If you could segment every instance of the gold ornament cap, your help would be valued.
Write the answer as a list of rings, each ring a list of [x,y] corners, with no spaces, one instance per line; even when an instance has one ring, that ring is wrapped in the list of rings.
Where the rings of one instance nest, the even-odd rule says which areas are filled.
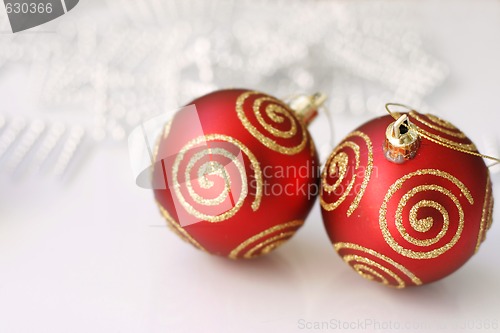
[[[297,117],[307,125],[316,117],[318,113],[318,109],[326,102],[327,96],[323,93],[318,92],[311,96],[303,95],[298,96],[292,99],[288,103],[289,107],[294,111]]]
[[[407,114],[403,114],[394,122],[387,127],[386,133],[386,137],[383,148],[384,149],[385,157],[390,161],[394,163],[401,164],[415,157],[420,146],[420,137],[418,132],[414,125],[410,121]]]

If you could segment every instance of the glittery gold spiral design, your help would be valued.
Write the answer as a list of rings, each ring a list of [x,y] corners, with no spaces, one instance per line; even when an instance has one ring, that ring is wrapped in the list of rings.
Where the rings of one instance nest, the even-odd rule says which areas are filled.
[[[205,248],[204,248],[183,229],[180,225],[158,201],[157,204],[163,217],[165,218],[168,227],[183,240],[191,244],[195,247],[203,251],[207,252]]]
[[[491,228],[493,220],[493,219],[494,199],[492,193],[490,194],[490,198],[487,210],[488,214],[486,219],[487,223],[486,228],[487,232]]]
[[[274,226],[249,238],[229,253],[229,258],[234,259],[240,258],[251,259],[269,253],[284,243],[294,235],[299,228],[303,225],[304,221],[300,220],[295,220],[290,222]]]
[[[474,205],[474,200],[469,190],[460,180],[446,172],[434,169],[424,169],[406,175],[395,182],[389,189],[380,208],[379,224],[385,241],[398,253],[404,256],[415,259],[429,259],[438,257],[452,248],[460,239],[464,226],[465,215],[461,202],[449,189],[439,185],[445,181],[450,183],[459,189],[461,193],[460,197],[464,196],[470,205]],[[409,187],[404,185],[409,179],[425,176],[425,184],[414,187],[402,195],[397,195],[400,199],[395,213],[388,210],[389,203],[398,192]],[[429,236],[435,228],[436,221],[430,216],[426,218],[418,218],[418,212],[423,208],[437,210],[442,217],[442,226],[439,232],[432,237]],[[398,234],[397,238],[402,238],[401,242],[405,241],[409,244],[405,246],[398,243],[389,229],[388,219],[393,219]],[[416,196],[422,199],[422,193],[432,200],[425,200],[421,199],[410,208],[407,220],[403,216],[403,212],[408,209],[408,203]],[[450,221],[450,213],[446,207],[451,203],[456,207],[458,219],[456,223]],[[439,242],[443,243],[443,239],[447,240],[446,244],[439,246],[434,246]],[[423,249],[417,251],[413,250],[407,247],[417,247]],[[435,177],[433,181],[430,177]]]
[[[342,204],[349,195],[355,195],[347,211],[347,216],[351,216],[353,212],[357,209],[369,183],[373,167],[373,146],[369,137],[361,131],[355,131],[347,136],[343,143],[336,147],[328,159],[325,167],[322,173],[322,188],[320,197],[320,201],[323,208],[328,211],[334,210]],[[352,193],[356,182],[359,175],[364,169],[363,178],[361,185],[356,193]],[[329,196],[332,193],[340,192],[338,198],[333,202],[327,202],[325,191]],[[362,149],[365,149],[366,162],[362,164],[361,161]],[[359,146],[361,141],[363,144],[363,148]],[[332,185],[332,177],[335,181]]]
[[[229,136],[218,134],[211,134],[194,138],[182,148],[176,156],[172,169],[173,188],[177,199],[189,214],[201,220],[215,223],[224,221],[235,215],[242,206],[248,194],[248,182],[244,165],[237,155],[229,149],[229,145],[235,147],[250,160],[256,183],[255,198],[250,206],[255,211],[259,208],[262,195],[263,180],[260,165],[253,153],[241,142]],[[225,159],[231,168],[235,168],[240,179],[241,187],[237,200],[231,196],[232,208],[220,214],[214,215],[200,211],[194,206],[211,207],[219,205],[228,199],[232,192],[230,173],[219,159]],[[209,175],[216,176],[224,182],[224,189],[216,197],[207,198],[196,192],[193,186],[192,173],[196,165],[200,165],[197,171],[197,179],[199,186],[203,189],[209,189],[214,186],[214,182],[208,178]],[[182,187],[179,181],[179,174],[181,163],[185,166]],[[191,155],[187,163],[182,163],[188,151]],[[188,191],[188,199],[182,191],[181,187]],[[191,153],[194,149],[198,149],[197,153]]]
[[[167,121],[162,130],[162,131],[161,135],[159,135],[156,141],[156,142],[153,153],[153,161],[157,162],[157,158],[160,144],[162,140],[165,140],[168,136],[170,132],[173,119],[169,119],[171,120]],[[151,171],[153,172],[153,168]]]
[[[347,263],[361,276],[369,280],[378,282],[391,287],[399,288],[405,288],[410,281],[415,285],[421,285],[422,281],[402,265],[387,257],[375,251],[356,244],[339,242],[334,245],[335,250],[342,256],[343,260]]]
[[[302,151],[306,146],[308,138],[307,131],[304,124],[297,118],[286,104],[272,97],[253,91],[243,93],[239,96],[236,102],[236,110],[238,117],[246,129],[258,140],[268,148],[285,155],[294,155]],[[250,121],[245,109],[245,103],[251,99],[253,100],[251,109],[253,114],[251,118],[255,118],[261,130],[257,128],[257,124]],[[287,130],[277,128],[277,125],[288,124]],[[285,145],[283,141],[291,143]],[[264,118],[263,114],[265,114],[268,121]]]
[[[492,193],[490,176],[488,172],[488,175],[486,187],[486,191],[483,205],[481,222],[480,223],[480,228],[476,245],[475,252],[478,252],[479,248],[482,243],[486,238],[486,234],[488,230],[491,226],[493,217],[493,209],[494,201]]]
[[[452,124],[434,115],[428,114],[421,114],[415,111],[411,111],[409,115],[415,123],[417,125],[418,131],[421,135],[433,141],[437,141],[439,143],[450,146],[456,149],[475,152],[477,151],[477,147],[467,139],[467,136]]]

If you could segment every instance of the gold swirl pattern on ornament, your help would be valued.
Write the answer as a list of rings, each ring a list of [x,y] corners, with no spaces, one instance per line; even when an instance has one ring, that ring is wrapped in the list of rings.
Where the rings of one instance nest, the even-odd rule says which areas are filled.
[[[204,248],[193,238],[192,238],[168,212],[158,201],[157,204],[163,217],[165,218],[168,227],[184,241],[189,243],[201,250],[207,252],[205,248]]]
[[[305,222],[301,220],[296,220],[286,223],[274,226],[251,237],[242,243],[237,247],[231,251],[228,257],[232,259],[236,259],[241,256],[246,259],[250,259],[270,252],[284,243],[293,236],[296,232]],[[275,233],[279,233],[271,238],[265,238]],[[251,244],[255,244],[251,249],[247,249]],[[286,231],[289,229],[294,229],[290,231]]]
[[[330,211],[334,210],[340,206],[351,193],[360,170],[361,148],[356,142],[347,139],[357,137],[363,139],[366,145],[368,158],[364,173],[364,177],[358,192],[349,207],[347,213],[347,217],[351,216],[358,207],[362,199],[370,180],[373,168],[373,146],[369,137],[364,132],[356,131],[347,136],[344,142],[335,148],[330,156],[322,173],[322,186],[320,198],[320,202],[323,209]],[[342,195],[334,202],[327,202],[324,198],[324,192],[330,194],[337,191],[339,187],[342,191]],[[344,149],[349,149],[353,151],[355,160],[354,163],[355,170],[349,170],[353,163],[349,163],[349,156]],[[345,188],[341,188],[342,185],[347,176],[349,171],[352,171],[352,176]],[[339,175],[337,181],[333,184],[328,183],[328,178],[335,174]]]
[[[490,197],[488,209],[487,227],[487,231],[488,230],[491,228],[493,220],[493,216],[494,200],[493,195],[490,196]]]
[[[456,127],[451,123],[434,115],[430,114],[426,114],[427,118],[428,118],[435,123],[438,124],[438,125],[451,130],[458,130],[458,128]]]
[[[414,285],[421,285],[422,281],[406,268],[390,258],[375,251],[353,243],[339,243],[333,244],[335,249],[340,254],[340,250],[352,250],[362,252],[371,256],[374,258],[373,259],[358,254],[351,254],[341,255],[344,261],[350,265],[360,276],[369,280],[376,281],[378,280],[382,284],[400,289],[407,287],[403,277],[409,278]],[[396,284],[391,284],[388,278],[390,278],[396,282]],[[395,270],[396,270],[404,274],[402,275],[398,275]]]
[[[352,266],[356,272],[362,276],[362,277],[371,281],[373,281],[375,277],[376,278],[380,280],[382,284],[389,286],[390,284],[387,278],[385,277],[374,269],[373,269],[368,266],[361,264],[356,264]],[[395,276],[394,276],[395,279],[399,277]],[[398,283],[399,285],[399,280]]]
[[[152,158],[153,163],[150,169],[151,184],[154,189],[154,170],[156,166],[157,160],[159,149],[162,140],[163,138],[163,140],[167,138],[170,132],[172,123],[173,122],[173,118],[166,123],[162,131],[162,134],[157,137],[155,145]],[[164,181],[167,182],[166,178]],[[164,185],[167,186],[167,184]]]
[[[173,118],[167,122],[164,127],[162,131],[162,134],[158,136],[155,146],[153,154],[153,161],[155,161],[156,163],[159,148],[161,141],[161,140],[165,140],[168,136],[170,132],[172,123],[173,122]]]
[[[296,118],[296,117],[286,104],[272,97],[261,97],[256,99],[253,103],[252,110],[258,122],[268,133],[277,138],[284,139],[290,139],[298,135],[299,126],[301,130],[301,141],[297,146],[289,147],[278,144],[276,141],[260,132],[249,120],[246,115],[244,109],[244,104],[247,99],[253,95],[261,95],[259,92],[252,91],[241,94],[238,98],[236,104],[236,110],[238,117],[246,129],[258,140],[267,147],[282,154],[289,155],[294,155],[300,152],[305,148],[308,139],[307,132],[304,124]],[[266,113],[267,117],[277,124],[281,124],[287,121],[290,123],[290,129],[286,131],[279,130],[266,122],[262,115],[263,111]],[[261,111],[262,103],[269,102],[265,109]]]
[[[253,153],[244,145],[239,141],[229,136],[218,134],[211,134],[198,137],[189,142],[181,149],[177,155],[172,168],[172,172],[173,186],[176,197],[188,213],[202,220],[214,223],[224,221],[235,215],[243,205],[244,201],[248,194],[248,183],[246,175],[245,167],[233,153],[221,147],[212,147],[204,146],[202,150],[193,155],[187,164],[184,176],[186,181],[185,185],[192,200],[198,204],[205,206],[215,206],[220,204],[226,200],[231,191],[231,181],[228,173],[225,168],[221,163],[211,160],[201,165],[197,173],[200,188],[209,189],[213,187],[214,183],[208,179],[209,175],[217,176],[223,180],[225,185],[223,191],[217,197],[209,199],[197,194],[192,186],[191,175],[192,170],[196,163],[207,156],[211,157],[215,155],[222,156],[230,160],[232,165],[237,168],[241,181],[242,187],[238,199],[231,209],[221,214],[215,215],[210,215],[199,211],[190,204],[182,194],[178,176],[180,164],[189,150],[206,143],[213,141],[220,141],[230,143],[243,152],[250,161],[257,185],[256,188],[255,198],[251,206],[255,212],[259,207],[262,196],[262,189],[263,185],[262,172],[259,163]]]
[[[427,248],[437,243],[445,237],[450,229],[450,222],[449,213],[443,205],[433,200],[422,200],[416,203],[410,210],[409,216],[410,226],[423,237],[434,225],[434,221],[432,217],[421,219],[417,219],[417,213],[419,209],[425,207],[434,209],[440,213],[443,219],[443,225],[439,233],[434,238],[415,238],[410,235],[403,225],[403,211],[407,205],[408,201],[416,195],[426,192],[433,192],[442,194],[454,203],[458,211],[459,219],[457,229],[450,242],[438,248],[432,249],[425,249],[418,251],[411,250],[399,244],[389,231],[387,217],[391,215],[388,211],[388,205],[395,193],[402,189],[405,182],[415,177],[422,176],[435,176],[447,180],[456,186],[471,205],[474,205],[474,200],[468,188],[459,180],[455,177],[443,171],[434,169],[423,169],[406,175],[395,182],[389,189],[385,197],[380,210],[379,223],[383,236],[387,243],[398,253],[404,256],[415,259],[429,259],[438,257],[449,250],[457,243],[461,236],[464,226],[465,215],[461,204],[458,198],[449,190],[439,185],[433,184],[416,186],[403,195],[399,201],[395,215],[395,225],[401,237],[409,243],[420,247]]]
[[[432,123],[426,120],[418,113],[414,111],[409,112],[410,117],[411,117],[430,128],[448,135],[454,137],[462,139],[466,139],[468,137],[449,122],[442,120],[436,116],[429,114],[425,115]]]
[[[439,125],[439,126],[433,124],[423,119],[421,115],[414,111],[410,111],[409,115],[416,120],[429,127],[430,128],[456,138],[467,139],[464,133],[463,133],[450,123],[441,119],[436,116],[432,115],[425,115],[428,119]],[[459,142],[445,138],[437,134],[428,131],[424,129],[420,126],[416,126],[416,129],[420,135],[438,144],[450,147],[450,148],[460,150],[467,152],[477,152],[477,147],[472,143],[465,143]]]
[[[482,243],[485,239],[487,230],[491,227],[492,222],[493,208],[493,196],[491,192],[491,181],[489,173],[488,174],[486,186],[486,189],[483,206],[479,232],[475,250],[476,254],[477,253]]]
[[[425,207],[431,207],[437,210],[441,213],[444,218],[444,224],[443,228],[434,241],[432,241],[432,244],[436,243],[442,237],[441,233],[445,234],[449,226],[449,216],[445,208],[440,204],[434,201],[428,200],[422,200],[412,207],[410,211],[410,223],[413,229],[419,232],[423,233],[427,232],[432,228],[433,224],[433,220],[430,216],[424,219],[418,219],[417,215],[420,208]],[[398,228],[400,231],[405,229],[402,224],[398,224]],[[420,244],[420,240],[411,239],[416,243],[414,244]],[[402,216],[402,208],[398,210],[399,216]],[[411,190],[415,193],[418,191],[415,189]],[[400,207],[404,207],[406,203]]]
[[[172,123],[173,122],[173,118],[167,122],[163,130],[163,135],[162,133],[163,139],[166,139],[168,136],[170,132]]]

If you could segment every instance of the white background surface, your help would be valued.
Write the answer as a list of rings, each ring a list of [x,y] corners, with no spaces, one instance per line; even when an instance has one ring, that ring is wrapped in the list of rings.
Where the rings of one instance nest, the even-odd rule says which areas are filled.
[[[475,325],[496,322],[496,328],[469,331],[500,331],[500,286],[498,208],[488,239],[479,252],[462,270],[444,280],[427,286],[400,291],[382,287],[359,278],[334,252],[323,229],[317,203],[306,224],[291,242],[270,256],[249,262],[235,262],[202,254],[183,243],[165,227],[150,192],[136,187],[130,171],[126,147],[117,145],[89,156],[79,176],[64,186],[44,180],[27,182],[10,180],[6,175],[0,175],[0,332],[282,332],[309,331],[300,329],[301,319],[309,322],[337,320],[349,323],[351,331],[390,331],[382,326],[362,326],[369,320],[385,325],[426,325],[426,332],[437,332],[436,324],[457,333],[464,324]],[[406,2],[414,10],[428,50],[450,66],[450,76],[442,88],[426,102],[467,133],[483,150],[500,140],[498,129],[500,117],[500,1],[417,1]],[[334,123],[337,140],[369,117],[338,116]],[[1,108],[12,108],[22,98],[0,83]],[[494,173],[495,196],[499,195],[500,176]]]

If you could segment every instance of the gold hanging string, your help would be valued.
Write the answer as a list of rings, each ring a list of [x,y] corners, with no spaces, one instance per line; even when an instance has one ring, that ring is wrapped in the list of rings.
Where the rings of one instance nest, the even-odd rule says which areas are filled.
[[[463,149],[453,146],[434,138],[429,136],[422,131],[418,126],[414,126],[418,133],[423,137],[435,143],[443,146],[450,149],[487,159],[495,161],[492,165],[488,166],[488,168],[492,167],[500,163],[500,158],[490,156],[481,154],[479,152],[475,152]],[[401,116],[398,112],[394,112],[389,109],[393,106],[398,107],[402,107],[410,111],[418,112],[406,105],[398,103],[386,103],[385,108],[390,115],[396,120]],[[406,126],[404,123],[401,125]]]

